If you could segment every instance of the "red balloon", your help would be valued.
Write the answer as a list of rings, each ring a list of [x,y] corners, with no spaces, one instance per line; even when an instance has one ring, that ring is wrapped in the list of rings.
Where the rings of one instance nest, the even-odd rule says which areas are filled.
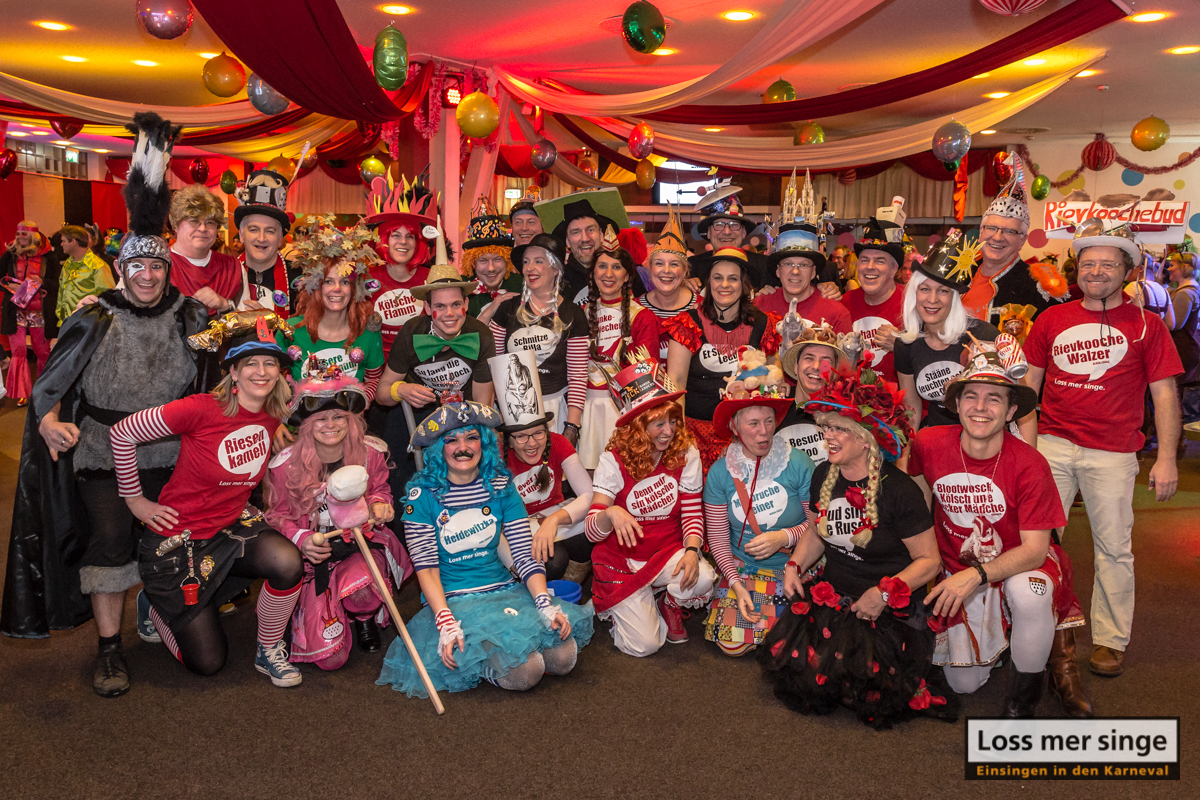
[[[194,184],[205,184],[209,176],[209,167],[206,159],[197,157],[190,162],[189,169],[189,174]]]
[[[50,121],[51,128],[60,135],[62,139],[68,140],[79,133],[84,126],[84,122],[73,118],[57,119]]]
[[[6,148],[0,151],[0,179],[5,179],[14,172],[17,164],[17,155],[15,151],[11,149]]]
[[[631,155],[637,159],[645,159],[653,152],[654,132],[648,124],[642,122],[635,126],[629,136],[628,143]]]
[[[842,185],[849,186],[855,182],[857,178],[856,169],[852,168],[847,168],[838,173],[838,180]]]
[[[1004,151],[998,151],[993,157],[991,167],[993,176],[1001,186],[1005,186],[1012,180],[1013,174],[1013,167],[1005,161],[1010,155]]]
[[[1088,169],[1095,171],[1103,171],[1113,164],[1117,154],[1114,146],[1101,134],[1097,134],[1096,138],[1083,149],[1081,156],[1083,165]]]

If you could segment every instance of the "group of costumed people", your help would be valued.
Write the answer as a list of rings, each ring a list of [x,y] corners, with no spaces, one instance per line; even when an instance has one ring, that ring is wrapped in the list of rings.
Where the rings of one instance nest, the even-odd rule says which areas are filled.
[[[675,210],[653,246],[633,236],[615,190],[519,202],[506,220],[481,197],[454,267],[431,193],[402,179],[373,187],[374,213],[346,230],[315,216],[293,232],[284,177],[264,169],[248,176],[233,218],[247,247],[241,262],[212,251],[223,210],[213,196],[190,188],[171,195],[161,178],[179,129],[149,113],[129,126],[137,141],[125,194],[132,226],[118,257],[120,285],[78,302],[30,393],[0,626],[8,636],[39,637],[95,619],[100,640],[93,687],[103,697],[119,696],[131,687],[120,631],[126,590],[137,585],[138,633],[202,676],[220,672],[230,650],[219,616],[258,579],[256,665],[277,687],[301,684],[303,662],[337,670],[354,650],[380,652],[395,592],[415,572],[423,607],[386,652],[378,682],[414,697],[490,684],[516,691],[571,672],[601,619],[618,651],[641,658],[689,639],[685,620],[694,613],[721,654],[756,657],[781,702],[802,713],[827,714],[843,706],[877,729],[919,714],[956,720],[960,695],[976,691],[1007,661],[1004,717],[1034,716],[1047,679],[1069,717],[1092,716],[1076,660],[1074,630],[1084,623],[1060,537],[1077,486],[1093,514],[1108,508],[1115,519],[1092,521],[1097,553],[1093,673],[1119,675],[1132,612],[1132,561],[1128,557],[1131,437],[1104,448],[1097,426],[1128,427],[1149,387],[1161,431],[1170,431],[1175,374],[1162,321],[1127,301],[1120,288],[1140,252],[1128,233],[1088,222],[1073,240],[1085,300],[1070,304],[1017,257],[1029,224],[1019,174],[984,215],[979,242],[952,228],[901,286],[895,276],[905,257],[901,204],[880,210],[856,245],[858,287],[845,292],[824,248],[829,218],[791,181],[769,255],[742,248],[751,229],[734,186],[720,186],[698,205],[707,252],[693,256]],[[1073,390],[1086,376],[1057,357],[1079,326],[1104,323],[1131,355],[1094,372],[1111,413]],[[584,606],[554,596],[552,581],[588,582],[592,599]],[[1151,476],[1164,500],[1177,480],[1161,451]],[[1112,457],[1096,468],[1060,456],[1099,451]],[[1102,501],[1104,481],[1115,474],[1128,492]],[[1083,423],[1063,409],[1089,401]],[[289,231],[296,237],[287,260],[278,251]]]

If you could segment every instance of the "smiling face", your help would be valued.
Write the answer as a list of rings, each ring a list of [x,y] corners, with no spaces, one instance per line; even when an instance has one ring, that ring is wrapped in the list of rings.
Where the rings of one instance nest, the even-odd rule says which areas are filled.
[[[569,222],[566,231],[567,246],[571,253],[579,263],[585,266],[590,266],[600,246],[602,235],[598,222],[595,218],[587,217],[582,217]]]
[[[619,259],[606,253],[602,252],[597,256],[593,269],[593,276],[602,300],[611,301],[621,298],[622,288],[628,279],[628,274]]]
[[[982,245],[983,266],[992,267],[1003,267],[1017,257],[1027,238],[1027,228],[1018,220],[993,214],[984,216],[981,221],[980,238]]]
[[[715,305],[719,308],[726,309],[738,303],[742,298],[743,292],[742,269],[738,264],[725,261],[718,261],[713,266],[709,276],[708,289]]]
[[[549,441],[549,433],[546,425],[541,425],[536,427],[508,434],[506,438],[509,446],[523,463],[530,465],[540,464]]]
[[[542,247],[527,247],[523,254],[522,273],[527,287],[534,292],[551,289],[555,284],[559,273],[551,262],[548,253]]]
[[[240,360],[230,367],[230,373],[241,396],[245,399],[253,399],[261,403],[270,395],[281,375],[280,363],[277,357],[268,355],[254,355]]]
[[[870,451],[870,446],[853,430],[854,422],[836,415],[830,415],[821,426],[828,454],[828,460],[841,468],[865,460]]]
[[[158,303],[167,287],[168,265],[162,259],[147,257],[126,259],[120,265],[125,279],[123,293],[130,302],[139,307],[149,307]]]
[[[1121,291],[1123,280],[1126,274],[1124,253],[1119,248],[1107,246],[1092,246],[1083,249],[1078,255],[1077,264],[1078,273],[1076,282],[1086,297],[1099,301],[1108,298]]]
[[[766,456],[770,450],[777,425],[774,409],[764,406],[751,406],[740,410],[734,415],[731,426],[740,443],[747,458],[761,458]]]
[[[676,424],[670,415],[665,415],[660,418],[648,423],[646,427],[646,433],[657,452],[665,452],[669,447],[674,437],[676,429]]]
[[[332,267],[327,270],[320,287],[321,299],[326,311],[335,313],[348,311],[353,298],[353,275],[338,275],[338,267]]]
[[[512,235],[514,239],[515,246],[527,245],[536,235],[543,232],[541,220],[536,213],[524,212],[514,215],[511,219]]]
[[[958,398],[957,405],[960,422],[965,433],[970,437],[977,440],[986,440],[1001,433],[1016,413],[1016,406],[1011,404],[1010,392],[1007,387],[982,383],[968,383],[963,388]]]
[[[796,297],[807,296],[816,273],[815,263],[807,257],[792,256],[781,260],[777,266],[776,271],[784,292],[789,300]]]
[[[427,297],[427,309],[432,321],[432,327],[444,338],[452,338],[458,335],[461,331],[467,315],[467,304],[462,288],[446,288],[430,291]]]
[[[447,465],[449,477],[452,483],[462,484],[472,482],[478,475],[482,444],[480,432],[473,428],[453,430],[443,438],[443,456]]]
[[[826,384],[825,375],[832,374],[836,364],[836,354],[833,348],[826,345],[809,345],[802,350],[797,360],[796,371],[798,375],[798,383],[808,396],[816,395]]]
[[[715,251],[724,247],[740,248],[746,236],[746,227],[740,222],[722,219],[713,222],[707,229],[707,238]]]
[[[506,276],[508,266],[504,258],[501,254],[493,252],[484,252],[477,257],[474,263],[475,276],[490,290],[497,290]]]
[[[260,214],[252,214],[244,217],[238,232],[248,261],[258,264],[265,264],[275,261],[284,237],[282,225],[272,217]]]
[[[212,219],[185,219],[180,222],[176,231],[177,237],[176,244],[181,253],[190,258],[203,258],[212,248],[216,242],[220,225],[219,221]]]
[[[344,441],[348,433],[350,420],[350,416],[348,412],[340,410],[331,410],[318,414],[314,420],[313,429],[314,441],[327,447],[336,447]]]
[[[680,287],[686,279],[688,274],[688,263],[681,255],[659,251],[651,255],[649,263],[649,269],[653,286],[655,290],[665,295],[670,295]]]
[[[890,293],[895,287],[895,278],[899,265],[893,257],[884,251],[867,249],[858,257],[857,278],[865,294],[869,297],[883,297]]]
[[[388,235],[387,246],[388,260],[392,263],[398,265],[407,265],[412,258],[416,251],[417,240],[413,233],[405,226],[399,226]]]
[[[26,229],[18,229],[15,236],[16,245],[23,249],[30,247],[33,241],[34,234],[30,231]]]
[[[943,324],[950,312],[956,291],[931,279],[926,278],[915,288],[916,309],[921,320],[928,327],[937,327]]]

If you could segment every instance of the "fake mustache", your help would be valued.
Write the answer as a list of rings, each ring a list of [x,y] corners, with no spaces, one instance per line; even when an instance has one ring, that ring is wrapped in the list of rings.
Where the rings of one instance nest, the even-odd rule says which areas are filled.
[[[461,457],[466,458],[472,458],[475,454],[471,451],[456,451],[452,454],[452,458],[457,459]]]

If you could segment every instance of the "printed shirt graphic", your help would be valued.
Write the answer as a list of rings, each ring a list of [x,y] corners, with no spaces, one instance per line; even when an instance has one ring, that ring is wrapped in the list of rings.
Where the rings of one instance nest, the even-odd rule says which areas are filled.
[[[626,352],[636,351],[639,347],[645,347],[647,352],[653,355],[659,343],[660,333],[657,317],[636,302],[631,302],[629,311],[631,319],[629,340],[626,344]],[[612,360],[617,351],[621,332],[621,309],[619,300],[611,303],[603,300],[597,313],[597,325],[598,331],[596,347],[602,357]],[[589,388],[598,389],[605,389],[607,385],[602,372],[589,366]]]
[[[548,445],[550,449],[548,468],[551,477],[548,486],[542,490],[537,488],[538,478],[542,464],[530,465],[521,460],[511,447],[507,452],[507,467],[514,476],[514,483],[529,514],[539,513],[541,510],[559,505],[564,501],[564,494],[562,490],[562,463],[576,452],[567,439],[559,434],[550,432]]]
[[[323,372],[328,366],[335,365],[345,373],[363,382],[367,370],[379,368],[385,363],[381,333],[373,331],[362,331],[352,347],[363,349],[364,359],[359,363],[354,363],[342,342],[331,342],[323,340],[312,341],[304,324],[304,316],[290,318],[289,323],[293,329],[293,338],[289,341],[281,332],[276,335],[277,344],[286,351],[293,344],[300,348],[303,355],[292,364],[291,371],[294,380],[299,381],[315,374],[309,368],[308,357],[315,353],[319,361],[319,370]]]
[[[959,341],[943,350],[934,350],[922,336],[909,345],[897,339],[894,355],[895,372],[913,376],[917,392],[923,402],[923,416],[920,427],[940,425],[959,425],[959,419],[947,410],[943,404],[945,384],[963,372],[962,359],[971,335],[980,341],[993,342],[1000,331],[986,322],[976,322],[960,337]]]
[[[842,301],[849,312],[853,321],[852,328],[862,335],[864,350],[863,358],[865,363],[869,354],[870,359],[869,365],[891,382],[895,380],[895,372],[892,353],[873,346],[874,337],[880,327],[889,324],[898,329],[902,329],[903,287],[898,286],[886,301],[878,305],[868,305],[863,290],[859,289],[851,290],[844,295]]]
[[[818,428],[812,415],[802,410],[799,406],[793,405],[788,411],[778,428],[777,433],[794,448],[804,452],[815,465],[824,463],[829,459],[823,435]]]
[[[251,413],[241,408],[233,418],[224,416],[215,399],[210,394],[198,394],[162,406],[163,421],[173,431],[182,435],[180,455],[171,478],[159,497],[159,502],[176,509],[180,520],[177,530],[190,529],[194,538],[208,538],[237,519],[249,498],[251,492],[265,474],[270,454],[271,438],[280,422],[265,412]]]
[[[386,266],[382,265],[370,268],[369,275],[380,282],[381,286],[372,298],[374,312],[378,314],[382,321],[382,337],[385,354],[389,352],[394,341],[404,323],[422,312],[424,305],[411,294],[411,289],[425,284],[429,271],[427,267],[418,268],[408,280],[400,282],[391,277]]]
[[[1047,309],[1038,316],[1023,348],[1030,365],[1046,370],[1039,433],[1065,438],[1080,447],[1117,452],[1136,452],[1145,441],[1141,430],[1145,390],[1148,384],[1182,374],[1182,364],[1166,326],[1155,314],[1145,314],[1121,295],[1122,303],[1105,313],[1085,309],[1079,300]]]
[[[567,338],[587,338],[589,334],[588,324],[583,311],[577,306],[567,303],[558,306],[558,314],[563,323],[563,329],[559,334],[552,331],[552,317],[543,317],[530,326],[525,326],[515,317],[521,300],[517,297],[504,301],[494,315],[492,321],[505,331],[506,352],[532,350],[535,354],[543,397],[548,397],[566,389],[568,382],[567,359]]]
[[[1065,526],[1066,519],[1048,463],[1036,450],[1005,431],[1000,460],[977,461],[963,454],[960,441],[961,429],[956,426],[937,426],[920,430],[914,440],[908,464],[910,474],[923,476],[933,491],[935,530],[944,567],[953,574],[975,564],[984,564],[1021,543],[1020,530],[1047,530]]]

